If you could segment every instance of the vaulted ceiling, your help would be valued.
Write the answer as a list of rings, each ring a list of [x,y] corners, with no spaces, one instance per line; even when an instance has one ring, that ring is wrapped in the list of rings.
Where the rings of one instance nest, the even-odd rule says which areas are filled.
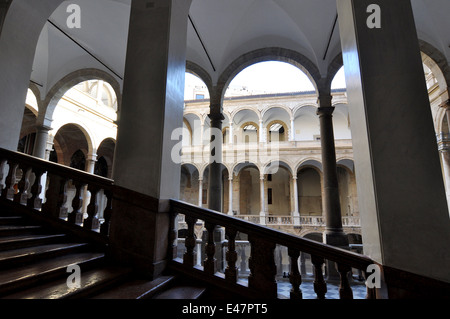
[[[329,64],[340,52],[339,24],[335,24],[337,11],[335,0],[193,0],[189,16],[187,50],[187,59],[197,64],[207,71],[214,82],[231,62],[247,52],[267,47],[279,47],[296,51],[305,56],[314,63],[321,74],[325,76]],[[65,2],[55,11],[42,31],[38,45],[31,80],[38,85],[44,97],[53,85],[66,75],[77,70],[87,68],[97,68],[109,73],[122,83],[124,71],[131,0],[71,0]],[[450,10],[450,0],[412,0],[419,38],[431,44],[450,61],[450,20],[446,17]],[[71,29],[67,27],[67,6],[74,3],[81,7],[81,29]]]

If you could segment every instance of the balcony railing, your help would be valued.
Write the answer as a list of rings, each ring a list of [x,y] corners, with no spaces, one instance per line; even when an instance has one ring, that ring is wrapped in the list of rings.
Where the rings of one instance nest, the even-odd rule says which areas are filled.
[[[300,226],[325,226],[325,217],[321,216],[300,216],[300,218],[293,217],[292,215],[280,216],[270,216],[261,217],[258,215],[234,215],[234,217],[240,219],[254,223],[264,225],[271,226],[281,226],[285,225]],[[342,223],[344,227],[360,227],[360,218],[353,216],[342,216]]]

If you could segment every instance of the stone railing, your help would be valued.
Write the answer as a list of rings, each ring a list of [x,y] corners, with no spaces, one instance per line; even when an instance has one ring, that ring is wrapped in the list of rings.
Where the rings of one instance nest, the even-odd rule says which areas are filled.
[[[281,226],[285,225],[300,226],[325,226],[325,217],[321,216],[306,216],[302,215],[298,218],[294,217],[290,215],[280,216],[275,216],[271,215],[263,217],[261,217],[258,215],[234,215],[233,217],[240,219],[258,224],[270,226],[271,225]],[[342,223],[344,227],[360,227],[360,218],[352,216],[343,216],[342,219]]]
[[[36,217],[42,217],[53,222],[57,221],[58,225],[65,227],[69,225],[79,233],[90,233],[90,236],[101,242],[106,243],[109,232],[110,219],[112,211],[113,181],[81,171],[16,152],[0,149],[0,199],[3,205],[8,205],[15,209],[21,209],[25,212],[34,212]]]
[[[309,254],[314,268],[314,291],[319,299],[323,299],[327,290],[327,285],[324,279],[323,268],[326,260],[335,262],[337,270],[340,276],[340,287],[339,292],[341,299],[352,299],[353,295],[348,276],[352,269],[357,269],[366,276],[367,267],[374,263],[370,258],[349,251],[285,233],[247,221],[178,201],[171,200],[171,223],[172,227],[169,243],[169,255],[173,259],[169,267],[174,271],[178,272],[230,292],[254,298],[260,298],[273,299],[278,297],[276,277],[277,271],[275,260],[275,249],[278,245],[286,248],[289,259],[289,280],[292,286],[290,299],[302,299],[302,292],[300,288],[302,281],[302,276],[298,266],[298,261],[301,253]],[[250,245],[248,267],[249,271],[248,282],[244,283],[238,280],[238,235],[244,234]],[[195,233],[198,222],[202,222],[206,230],[204,253],[205,257],[202,266],[198,265],[198,257],[196,258],[195,252],[199,244]],[[184,251],[182,258],[178,257],[177,246],[178,248],[177,215],[184,215],[184,219],[187,225],[184,241]],[[222,242],[217,240],[217,234],[223,231],[228,242],[222,267],[217,265],[217,252],[221,252]],[[368,289],[367,298],[374,298],[376,292],[372,289]],[[218,272],[223,269],[223,273]]]

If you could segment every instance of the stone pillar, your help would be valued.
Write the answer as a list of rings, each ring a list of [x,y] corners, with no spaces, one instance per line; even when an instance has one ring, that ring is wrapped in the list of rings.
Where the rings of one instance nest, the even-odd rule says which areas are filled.
[[[290,133],[289,140],[291,141],[295,141],[295,125],[294,118],[291,118],[290,121],[291,122],[290,129]]]
[[[212,113],[209,115],[211,126],[211,133],[210,156],[209,174],[208,193],[208,208],[220,212],[222,211],[222,188],[223,190],[222,181],[222,160],[223,156],[222,152],[223,146],[222,123],[224,116],[220,113]]]
[[[234,122],[230,121],[229,126],[229,140],[228,144],[233,145],[234,143],[234,138],[233,127],[233,123]]]
[[[341,211],[338,184],[335,147],[332,116],[334,109],[331,103],[332,98],[331,95],[319,95],[319,106],[317,113],[320,119],[321,142],[323,173],[323,208],[326,221],[326,229],[324,235],[324,242],[331,245],[343,248],[348,248],[348,240],[347,235],[343,232]]]
[[[260,177],[260,223],[261,225],[265,225],[266,223],[266,208],[265,201],[266,203],[265,196],[265,178],[264,174],[261,174]]]
[[[3,15],[7,12],[6,19],[0,18],[2,23],[0,41],[0,68],[1,72],[0,83],[0,147],[10,150],[16,151],[20,136],[21,125],[23,118],[26,97],[28,91],[37,44],[42,30],[51,14],[52,14],[64,0],[43,0],[41,1],[12,1],[8,7],[3,7],[0,14]]]
[[[264,133],[263,121],[261,118],[259,121],[259,143],[264,143],[266,141]]]
[[[199,179],[199,189],[198,193],[199,191],[198,198],[198,206],[201,207],[202,207],[203,203],[203,179],[201,176]]]
[[[450,136],[445,136],[442,133],[440,139],[438,142],[439,150],[441,158],[443,174],[446,191],[447,202],[449,207],[449,215],[450,213],[450,149],[449,140]],[[445,111],[447,119],[448,121],[450,118],[450,100],[446,100],[441,106]],[[450,123],[448,123],[448,127],[449,127],[448,131],[450,132]]]
[[[233,176],[229,177],[229,208],[228,215],[232,216],[234,215],[233,212]]]
[[[97,154],[88,154],[86,158],[86,165],[85,170],[87,173],[94,174],[95,166],[95,165],[97,161]],[[91,196],[90,192],[88,190],[88,186],[85,186],[83,192],[83,205],[82,212],[86,214],[88,205],[90,204]],[[84,216],[87,217],[87,215]]]
[[[442,163],[442,168],[443,172],[442,172],[446,191],[447,203],[450,204],[450,150],[448,146],[439,149],[441,159]],[[449,209],[449,213],[450,215],[450,211]]]
[[[49,132],[52,128],[45,126],[38,126],[36,130],[36,137],[33,152],[33,156],[43,159],[46,159],[47,155],[48,144]]]
[[[161,274],[167,264],[168,238],[170,219],[169,198],[179,199],[181,168],[179,162],[170,156],[178,141],[171,139],[173,131],[183,127],[184,88],[186,65],[186,48],[188,16],[191,0],[132,0],[129,24],[129,31],[122,100],[122,106],[118,114],[118,130],[113,171],[116,189],[111,220],[110,241],[112,256],[117,262],[130,264],[152,279]],[[129,199],[136,193],[144,195]],[[140,201],[136,206],[129,206]]]
[[[407,0],[337,0],[341,41],[345,70],[358,193],[358,199],[364,247],[364,253],[383,266],[383,276],[389,276],[389,269],[397,269],[450,283],[450,252],[448,248],[450,241],[450,222],[433,122],[411,2]],[[366,12],[371,4],[379,5],[380,28],[369,28],[367,24],[370,14]],[[389,293],[395,295],[395,287],[388,288]]]
[[[298,180],[297,176],[293,176],[292,179],[293,188],[294,204],[294,209],[292,215],[294,223],[295,226],[299,226],[300,224],[299,203],[298,200]]]
[[[204,137],[204,122],[202,122],[200,126],[200,144],[202,152],[203,152],[204,140],[203,141]]]
[[[85,170],[87,173],[94,174],[95,169],[95,165],[97,161],[97,154],[88,154],[86,160],[86,166]]]

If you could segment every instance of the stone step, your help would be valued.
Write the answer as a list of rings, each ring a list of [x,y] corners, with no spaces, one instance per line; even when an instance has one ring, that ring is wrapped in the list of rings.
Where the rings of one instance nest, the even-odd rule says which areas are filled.
[[[32,235],[25,235],[9,236],[0,238],[0,251],[12,250],[16,249],[29,247],[47,244],[55,243],[59,243],[66,239],[67,236],[64,234],[36,234]]]
[[[104,253],[88,252],[85,253],[75,253],[58,257],[38,261],[19,267],[6,270],[0,273],[0,296],[31,287],[59,277],[68,277],[67,268],[70,265],[79,265],[82,271],[101,264],[104,259]]]
[[[149,299],[166,289],[172,284],[174,280],[174,276],[161,276],[151,281],[140,279],[131,280],[116,287],[97,295],[92,297],[92,299]]]
[[[0,226],[9,225],[19,225],[24,223],[25,221],[25,219],[23,217],[19,216],[0,216]]]
[[[86,248],[88,245],[84,243],[59,243],[55,244],[49,244],[16,249],[3,251],[0,251],[0,269],[4,269],[22,265],[41,259],[54,257],[79,251]]]
[[[43,227],[36,225],[2,225],[4,226],[0,226],[0,237],[3,237],[15,235],[22,235],[35,234],[39,233],[43,231]]]
[[[108,266],[86,271],[80,274],[80,287],[70,287],[67,283],[67,279],[70,275],[65,276],[49,282],[15,293],[2,297],[2,299],[76,299],[85,298],[98,293],[113,286],[115,286],[126,279],[130,272],[130,270],[125,268]]]

